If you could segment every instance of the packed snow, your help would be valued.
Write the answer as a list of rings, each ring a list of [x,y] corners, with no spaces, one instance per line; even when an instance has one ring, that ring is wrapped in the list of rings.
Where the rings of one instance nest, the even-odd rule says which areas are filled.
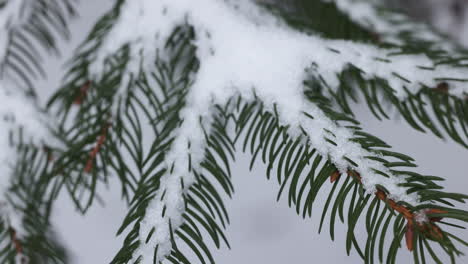
[[[234,95],[240,93],[246,100],[253,99],[254,92],[271,111],[276,106],[281,124],[290,125],[289,133],[293,136],[301,134],[301,127],[307,134],[311,144],[322,155],[329,158],[343,174],[350,168],[360,173],[364,187],[370,193],[375,192],[377,183],[389,191],[389,198],[415,205],[419,203],[417,194],[407,194],[406,189],[397,185],[405,180],[396,177],[381,163],[364,158],[371,155],[358,144],[350,141],[353,136],[351,131],[334,123],[317,106],[304,99],[302,82],[313,74],[320,75],[331,89],[337,89],[339,82],[337,76],[351,64],[361,69],[366,79],[380,78],[388,80],[396,95],[405,99],[405,88],[416,93],[424,85],[435,88],[438,83],[437,78],[451,78],[464,79],[466,71],[445,67],[436,67],[430,59],[423,55],[407,55],[391,56],[392,51],[348,41],[330,40],[292,30],[280,20],[249,0],[226,1],[220,0],[129,0],[123,4],[119,18],[99,49],[90,69],[94,78],[99,79],[106,71],[105,60],[125,44],[130,44],[131,61],[127,66],[125,75],[130,76],[141,71],[151,72],[157,51],[161,52],[167,39],[176,27],[187,23],[194,27],[196,36],[192,43],[197,47],[196,55],[201,64],[188,95],[188,106],[180,113],[184,122],[176,133],[177,137],[167,157],[167,166],[175,165],[174,171],[168,173],[162,178],[159,192],[148,208],[140,227],[141,244],[132,261],[142,257],[143,263],[152,263],[154,248],[158,245],[158,261],[169,255],[171,248],[169,221],[176,230],[183,222],[182,216],[184,208],[182,195],[189,187],[194,177],[187,171],[188,153],[192,153],[192,165],[202,162],[205,145],[202,127],[198,117],[209,118],[211,105],[225,103]],[[453,94],[464,95],[466,85],[462,82],[450,82]],[[156,226],[155,233],[146,243],[148,233]],[[375,169],[388,174],[389,178],[376,174]],[[332,139],[336,145],[325,142],[324,137]],[[358,163],[356,168],[344,156]],[[186,183],[182,189],[181,178]],[[304,113],[312,115],[313,119],[307,117]]]

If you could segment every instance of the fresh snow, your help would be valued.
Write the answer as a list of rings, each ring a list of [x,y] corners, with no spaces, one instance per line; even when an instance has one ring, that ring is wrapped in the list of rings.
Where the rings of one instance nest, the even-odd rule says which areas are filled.
[[[362,70],[366,79],[379,78],[386,79],[401,99],[405,98],[405,88],[416,93],[423,85],[435,88],[439,82],[433,78],[463,78],[467,72],[459,69],[437,67],[434,71],[420,68],[435,67],[432,61],[424,55],[407,55],[391,56],[392,51],[354,42],[324,39],[290,29],[281,21],[249,0],[226,1],[220,0],[129,0],[123,4],[119,18],[97,52],[90,69],[94,78],[99,79],[106,70],[105,60],[125,44],[130,44],[131,60],[126,69],[126,76],[136,75],[139,71],[151,72],[158,51],[162,51],[166,40],[176,27],[185,23],[192,25],[196,33],[193,43],[197,48],[196,54],[201,64],[188,95],[187,106],[181,113],[184,122],[176,133],[176,139],[166,159],[168,169],[174,164],[174,170],[163,176],[159,192],[150,205],[140,226],[140,246],[133,258],[133,262],[142,256],[143,263],[152,263],[153,249],[158,245],[158,261],[170,253],[171,247],[169,221],[175,230],[183,223],[182,215],[184,210],[183,195],[194,180],[193,175],[187,171],[188,153],[192,154],[192,164],[196,166],[202,162],[205,145],[202,127],[198,117],[209,118],[211,105],[224,103],[235,94],[240,94],[247,99],[253,99],[253,91],[271,111],[276,106],[281,124],[290,125],[289,133],[293,136],[301,133],[301,128],[307,133],[310,143],[322,155],[329,158],[343,174],[350,168],[360,172],[365,189],[370,193],[375,192],[377,184],[384,186],[389,192],[389,198],[415,205],[419,203],[417,194],[406,195],[407,189],[397,185],[405,180],[394,176],[386,178],[373,171],[377,170],[392,175],[381,163],[364,158],[371,155],[358,144],[350,141],[353,136],[352,131],[339,126],[325,116],[321,109],[304,98],[302,82],[312,74],[320,75],[331,89],[337,89],[339,82],[337,76],[351,64]],[[466,90],[463,82],[450,82],[452,88],[449,92],[462,96]],[[149,241],[145,243],[148,233],[155,227],[155,232]],[[358,163],[356,168],[346,160],[344,156]],[[325,137],[332,139],[337,145],[332,145],[325,141]],[[314,120],[304,116],[304,112],[312,115]],[[183,189],[180,183],[182,178],[185,184]],[[162,218],[164,207],[167,213]]]

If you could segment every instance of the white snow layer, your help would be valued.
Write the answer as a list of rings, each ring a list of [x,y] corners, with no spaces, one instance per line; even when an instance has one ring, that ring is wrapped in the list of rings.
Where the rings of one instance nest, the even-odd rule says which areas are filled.
[[[127,67],[127,76],[141,71],[151,71],[157,50],[162,51],[165,41],[177,26],[186,23],[194,27],[196,34],[193,44],[197,47],[196,54],[201,64],[188,96],[188,105],[182,114],[184,122],[177,132],[178,136],[168,156],[168,168],[175,164],[173,173],[169,172],[163,177],[160,191],[147,210],[146,215],[140,226],[140,247],[133,260],[142,257],[144,263],[152,263],[153,249],[158,245],[158,261],[170,254],[169,220],[174,231],[183,223],[182,215],[184,210],[183,195],[193,181],[193,176],[187,171],[188,153],[192,153],[192,164],[199,164],[204,156],[204,137],[198,120],[200,116],[207,118],[209,114],[209,107],[215,103],[223,104],[237,92],[245,98],[252,98],[252,90],[271,109],[276,105],[281,123],[291,125],[291,135],[299,135],[302,127],[309,137],[311,145],[321,154],[328,158],[344,173],[350,168],[360,172],[365,189],[370,193],[375,192],[377,183],[388,190],[391,199],[417,205],[419,196],[406,194],[407,189],[397,185],[405,180],[394,176],[386,178],[374,172],[377,170],[392,175],[381,163],[364,158],[371,155],[359,145],[350,141],[353,136],[351,131],[338,126],[324,115],[318,107],[305,99],[303,93],[303,82],[311,71],[321,75],[331,89],[336,89],[339,83],[337,75],[351,64],[361,69],[367,79],[378,77],[386,79],[399,97],[405,98],[404,87],[416,93],[423,84],[434,88],[437,84],[436,77],[459,78],[466,76],[466,71],[448,68],[439,68],[435,71],[420,68],[435,66],[425,55],[414,55],[388,56],[393,51],[348,41],[328,40],[294,31],[278,19],[249,0],[228,1],[224,0],[131,0],[124,3],[118,20],[98,51],[91,69],[96,79],[104,73],[104,61],[125,44],[130,44],[132,62]],[[453,82],[451,92],[461,95],[466,91],[462,83]],[[155,232],[150,240],[146,243],[147,234],[155,227]],[[358,163],[356,168],[346,160],[344,156]],[[332,139],[337,145],[326,143],[325,137]],[[304,116],[304,112],[312,115],[314,120]],[[185,184],[183,190],[179,182],[182,178]],[[386,63],[378,58],[392,61]],[[161,216],[165,207],[165,217]],[[187,142],[192,143],[189,150]]]
[[[4,222],[15,230],[17,237],[21,238],[24,233],[22,226],[22,215],[15,211],[8,202],[6,197],[10,184],[10,178],[13,174],[13,170],[17,156],[14,138],[11,133],[18,133],[18,129],[21,127],[26,143],[40,144],[52,136],[47,129],[47,121],[35,105],[33,100],[28,98],[21,93],[22,89],[12,82],[3,76],[3,67],[7,67],[4,63],[5,56],[8,47],[10,30],[14,27],[22,23],[27,9],[26,3],[22,0],[9,0],[0,12],[0,117],[0,216]]]

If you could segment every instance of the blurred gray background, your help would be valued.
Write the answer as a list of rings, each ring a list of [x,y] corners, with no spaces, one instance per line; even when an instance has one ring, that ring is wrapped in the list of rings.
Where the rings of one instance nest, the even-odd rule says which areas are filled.
[[[344,225],[338,224],[336,241],[332,242],[328,234],[328,227],[325,225],[323,234],[318,235],[319,213],[311,219],[302,220],[284,201],[277,203],[276,198],[278,187],[275,181],[266,181],[263,168],[260,164],[250,173],[247,168],[249,156],[241,154],[233,169],[233,180],[236,190],[234,198],[226,202],[232,220],[227,232],[232,249],[212,250],[219,264],[256,263],[283,264],[288,263],[363,263],[358,255],[352,252],[350,258],[345,254],[345,242],[346,230]],[[108,263],[120,247],[123,237],[116,238],[115,234],[126,212],[126,206],[120,200],[118,183],[111,181],[108,186],[101,186],[101,192],[105,205],[96,204],[85,217],[76,212],[71,201],[66,195],[62,195],[56,205],[53,218],[55,226],[61,238],[72,254],[74,263],[95,264]],[[380,137],[393,146],[395,150],[413,156],[419,165],[418,172],[423,174],[444,176],[447,180],[445,184],[449,191],[468,193],[468,151],[449,140],[445,142],[429,134],[422,134],[409,127],[406,123],[398,118],[392,121],[378,122],[365,107],[357,106],[357,116],[367,131]],[[63,64],[71,55],[76,46],[82,41],[98,17],[112,5],[112,0],[81,0],[79,11],[81,17],[73,22],[72,29],[73,37],[70,43],[62,43],[62,59],[51,59],[46,62],[46,68],[49,73],[49,79],[40,83],[39,88],[42,104],[46,101],[50,94],[58,87],[63,71]],[[411,14],[419,19],[432,21],[435,27],[446,32],[452,38],[468,45],[468,25],[465,18],[466,9],[460,1],[438,0],[415,0],[413,1],[392,1],[392,4],[405,3],[404,7]],[[407,263],[412,259],[405,250],[401,250],[400,259],[397,263]],[[321,213],[320,209],[324,202],[318,201],[316,211]],[[462,257],[459,263],[468,263],[468,257]],[[461,237],[468,239],[465,232]]]
[[[389,6],[401,8],[414,18],[424,21],[428,21],[438,30],[445,33],[448,37],[453,39],[468,48],[468,0],[385,0]]]

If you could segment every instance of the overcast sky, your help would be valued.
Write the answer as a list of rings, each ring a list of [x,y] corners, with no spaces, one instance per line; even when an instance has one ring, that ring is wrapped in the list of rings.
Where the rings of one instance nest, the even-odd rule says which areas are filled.
[[[282,264],[289,263],[362,263],[361,259],[353,252],[349,258],[345,252],[346,225],[337,224],[337,236],[334,243],[329,239],[328,226],[324,226],[324,234],[318,235],[317,230],[324,197],[317,203],[315,212],[319,213],[311,219],[303,220],[283,201],[279,203],[275,202],[278,189],[276,182],[266,180],[263,168],[260,164],[250,173],[247,168],[248,155],[241,155],[233,169],[233,180],[236,191],[233,200],[226,202],[232,222],[226,233],[233,249],[212,250],[219,264],[257,263]],[[109,186],[110,191],[102,187],[102,192],[106,205],[102,207],[96,204],[85,217],[77,214],[67,196],[63,194],[55,209],[54,223],[64,242],[74,257],[74,263],[108,263],[121,245],[123,237],[116,238],[115,233],[125,214],[126,208],[119,198],[119,187],[114,181]],[[468,151],[449,140],[445,142],[429,134],[422,134],[409,127],[405,122],[397,120],[380,122],[373,117],[365,107],[357,107],[358,118],[368,132],[377,135],[393,146],[395,150],[409,155],[415,158],[420,167],[417,171],[423,174],[442,176],[447,179],[445,186],[452,192],[468,193]],[[81,0],[80,11],[81,17],[72,24],[73,38],[71,42],[63,45],[62,60],[51,59],[45,63],[49,74],[49,79],[39,85],[42,102],[58,87],[62,75],[63,61],[71,56],[73,49],[84,37],[96,20],[109,6],[110,0]],[[402,249],[398,263],[408,263],[412,258]],[[468,263],[468,257],[459,259],[460,263]],[[466,232],[461,237],[468,239]],[[366,232],[363,228],[356,232]]]

